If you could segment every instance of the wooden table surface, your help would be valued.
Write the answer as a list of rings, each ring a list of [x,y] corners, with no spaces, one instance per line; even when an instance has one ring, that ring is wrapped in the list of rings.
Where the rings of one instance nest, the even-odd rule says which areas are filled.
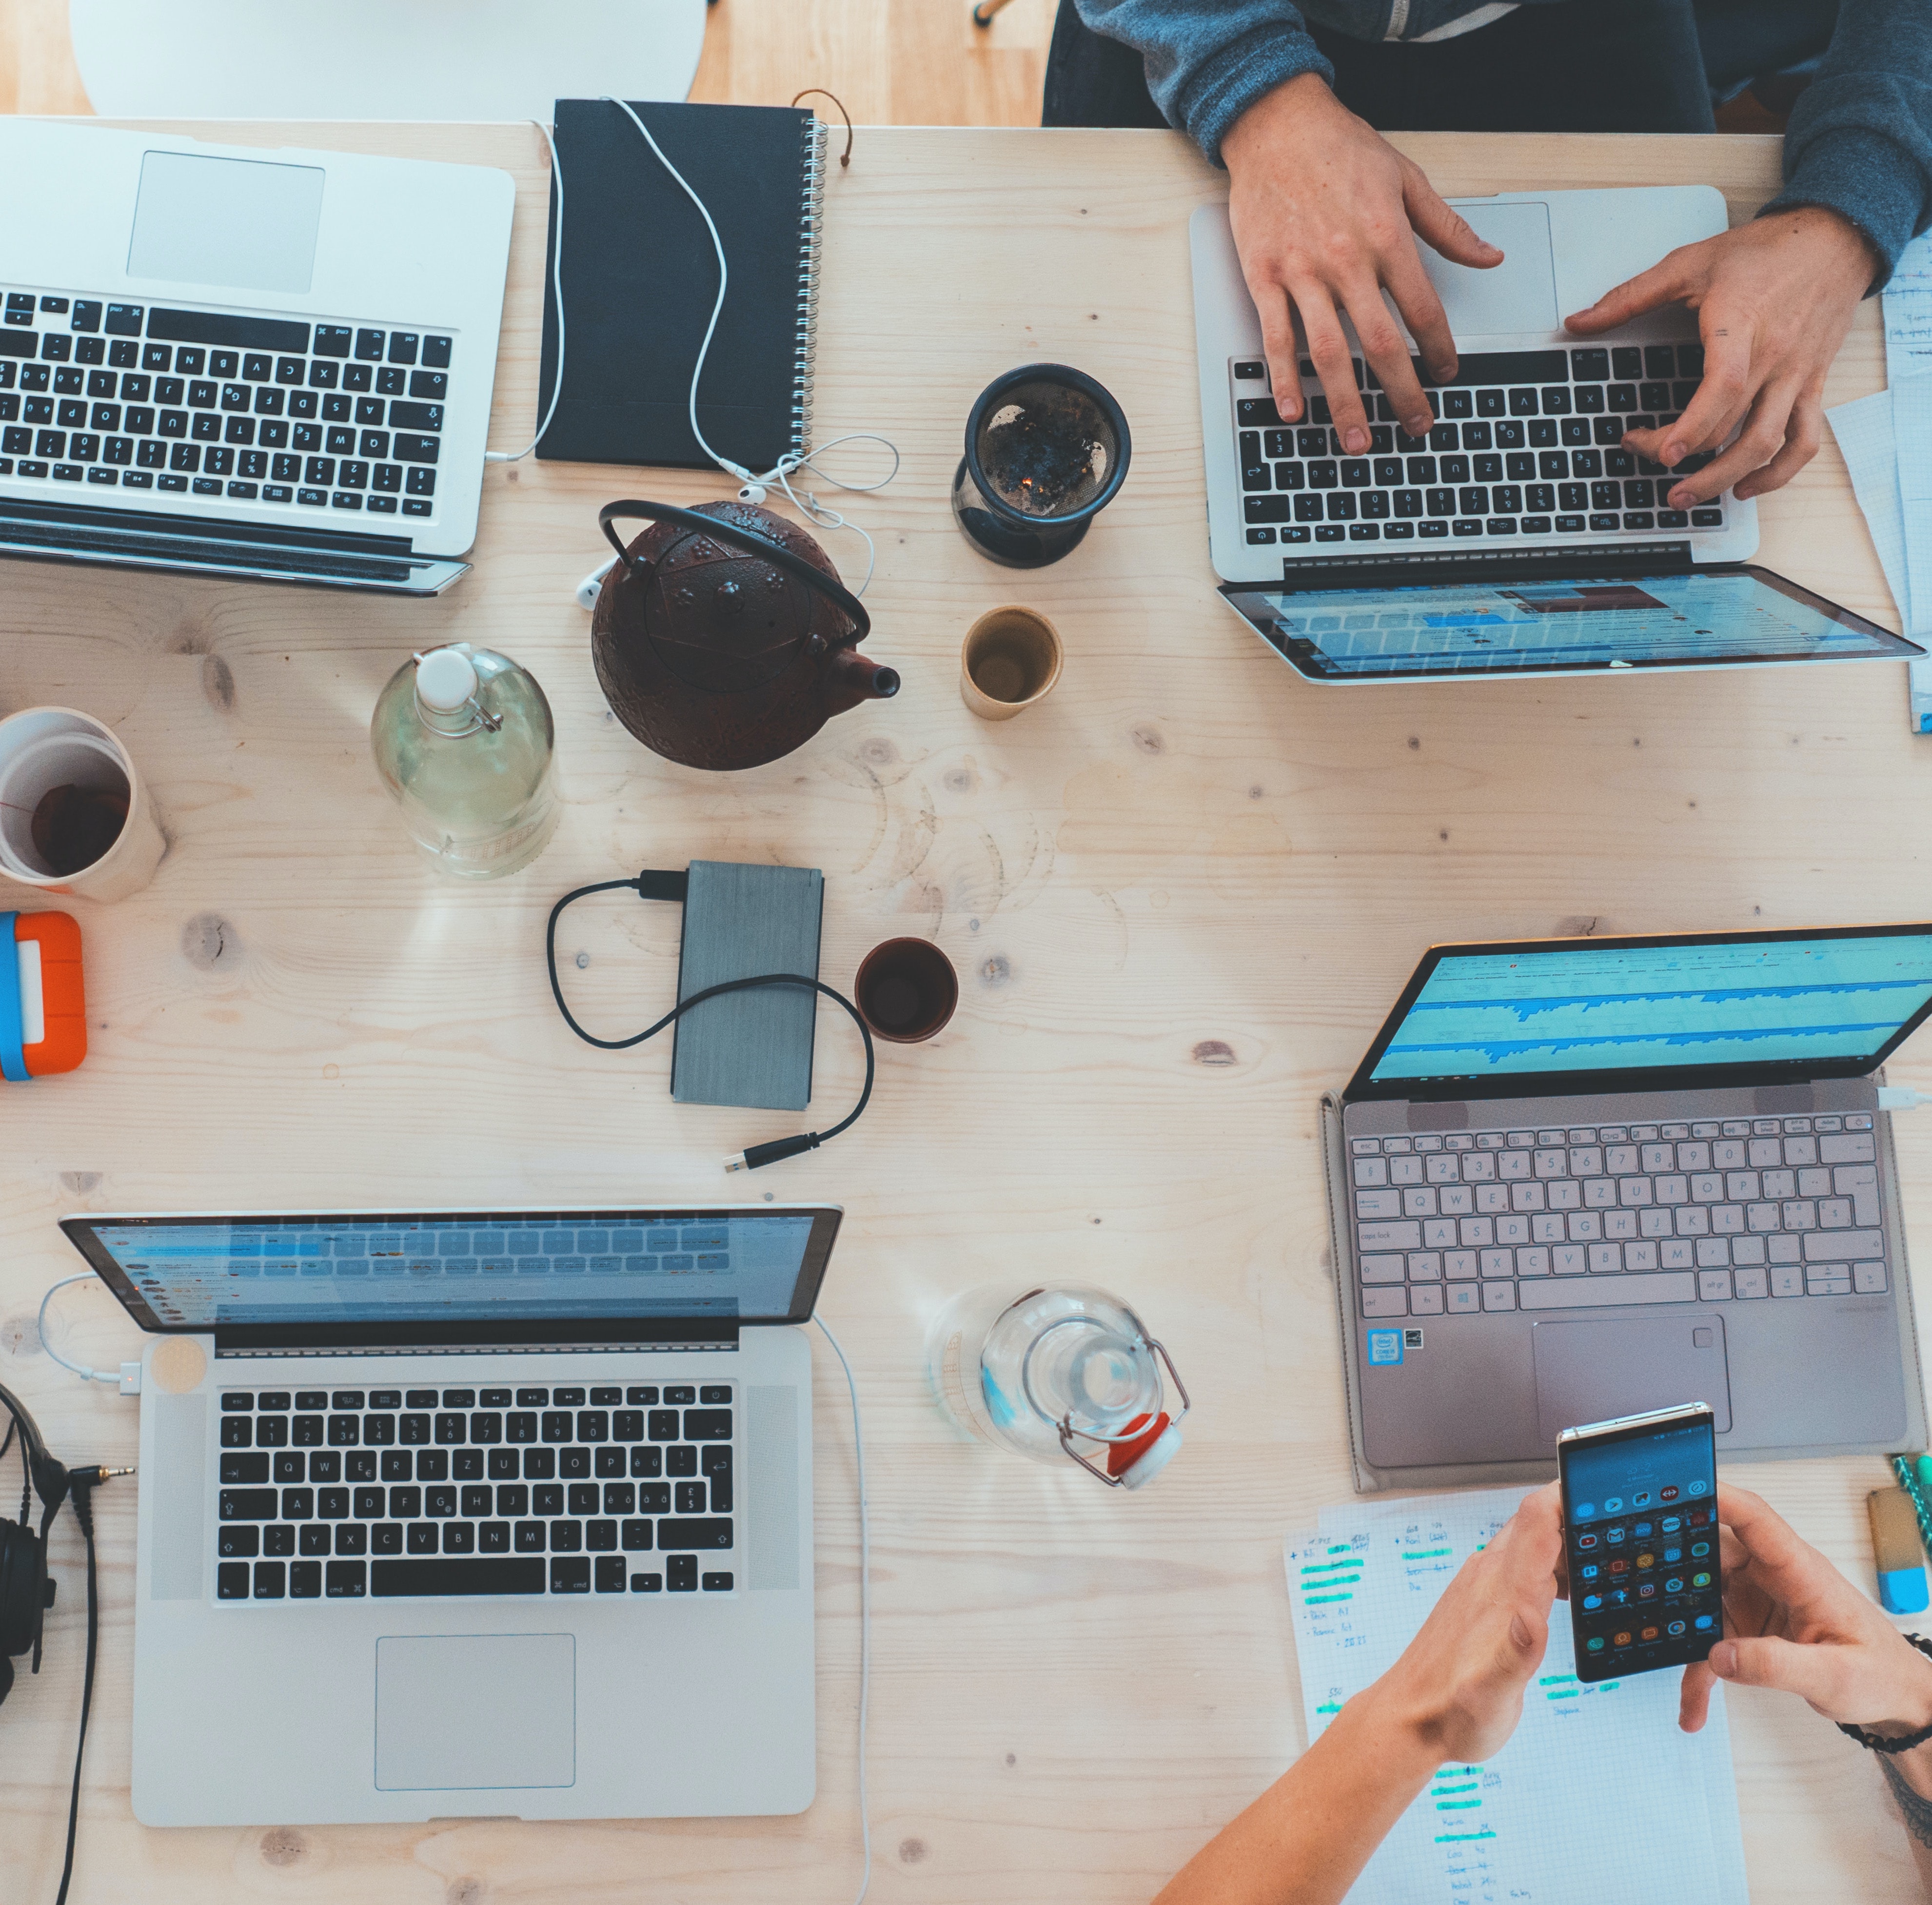
[[[9,563],[0,590],[0,709],[67,703],[114,724],[152,782],[172,848],[148,892],[111,908],[84,904],[92,1052],[77,1075],[0,1094],[0,1369],[68,1462],[131,1456],[135,1406],[53,1366],[34,1322],[40,1292],[79,1264],[53,1226],[68,1210],[829,1198],[849,1213],[822,1306],[854,1358],[866,1409],[875,1580],[872,1794],[880,1900],[1142,1900],[1304,1743],[1280,1540],[1351,1490],[1316,1120],[1432,940],[1887,920],[1921,910],[1932,747],[1908,736],[1904,670],[1878,666],[1335,692],[1302,682],[1214,599],[1207,554],[1185,221],[1226,182],[1166,134],[865,130],[831,185],[817,387],[819,430],[882,429],[904,454],[898,480],[854,507],[880,545],[869,645],[905,682],[766,769],[709,778],[646,753],[606,712],[572,587],[600,555],[596,508],[621,494],[687,502],[724,493],[715,478],[526,463],[488,471],[474,572],[436,603]],[[762,1821],[146,1831],[128,1803],[134,1486],[99,1496],[104,1620],[76,1900],[842,1900],[856,1888],[856,1512],[843,1385],[818,1345],[819,1800],[806,1816]],[[932,1043],[883,1052],[872,1110],[827,1150],[728,1185],[722,1155],[796,1126],[787,1114],[673,1106],[668,1046],[595,1052],[558,1022],[542,976],[544,913],[565,888],[700,856],[823,867],[825,976],[841,984],[884,937],[928,934],[959,968],[960,1010]],[[1181,1456],[1145,1496],[1129,1497],[959,1439],[924,1386],[926,1324],[961,1287],[1088,1280],[1126,1298],[1171,1346],[1196,1399]],[[441,883],[416,857],[369,763],[367,722],[380,686],[412,649],[461,638],[502,648],[535,670],[555,706],[566,818],[532,868],[475,891]],[[1073,556],[1030,576],[987,565],[956,531],[946,499],[970,399],[998,371],[1035,358],[1079,364],[1121,400],[1136,445],[1125,489]],[[1870,1759],[1795,1702],[1744,1694],[1732,1703],[1736,1771],[1755,1900],[1916,1898],[1904,1839]],[[50,1899],[58,1873],[83,1653],[79,1538],[62,1517],[45,1665],[0,1714],[0,1893]],[[1744,219],[1778,182],[1772,139],[1425,136],[1398,140],[1447,191],[1709,181]],[[504,165],[520,184],[493,441],[526,441],[532,416],[546,168],[530,129],[223,127],[224,139],[352,147]],[[1762,557],[1778,570],[1898,626],[1840,462],[1830,442],[1793,487],[1762,503]],[[675,915],[616,902],[578,908],[562,938],[585,1017],[628,1030],[673,996]],[[1069,654],[1056,694],[1010,724],[979,724],[956,692],[958,643],[974,616],[1016,599],[1054,618]],[[1868,1587],[1863,1496],[1886,1474],[1876,1459],[1735,1469]],[[97,1364],[136,1353],[136,1334],[102,1288],[57,1297],[54,1345]],[[838,1016],[824,1014],[814,1114],[822,1124],[850,1102],[858,1056]],[[1829,386],[1836,403],[1882,381],[1878,311],[1865,305]],[[1900,1124],[1908,1220],[1932,1195],[1932,1118]],[[1893,1076],[1932,1085],[1924,1041]],[[856,538],[832,536],[848,580],[863,567]],[[676,1750],[640,1714],[635,1750]]]

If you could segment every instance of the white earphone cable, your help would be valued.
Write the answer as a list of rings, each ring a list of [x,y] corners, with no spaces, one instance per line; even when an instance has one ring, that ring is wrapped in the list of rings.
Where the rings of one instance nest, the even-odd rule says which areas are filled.
[[[697,396],[699,379],[725,299],[728,284],[728,268],[721,238],[708,208],[678,170],[674,166],[644,122],[627,101],[605,96],[606,101],[616,105],[631,120],[664,169],[690,200],[704,221],[716,253],[720,276],[717,293],[695,362],[688,399],[688,419],[692,434],[701,449],[722,469],[747,484],[758,482],[752,472],[720,455],[705,438],[698,421]]]
[[[863,1852],[862,1873],[854,1905],[862,1905],[868,1889],[872,1865],[866,1774],[866,1746],[869,1697],[870,1624],[869,1528],[860,1411],[855,1378],[844,1351],[821,1316],[815,1314],[813,1319],[836,1352],[848,1382],[853,1416],[860,1535],[860,1679],[857,1732],[857,1796]]]
[[[485,450],[484,460],[487,463],[514,462],[530,455],[550,427],[562,386],[565,349],[565,310],[561,286],[564,205],[564,183],[551,130],[541,122],[532,119],[548,148],[556,196],[556,226],[553,261],[552,289],[557,323],[557,352],[554,380],[548,407],[530,443],[516,452]]]
[[[688,415],[692,434],[700,448],[724,471],[743,484],[740,500],[761,502],[770,486],[776,482],[799,512],[820,527],[850,529],[864,541],[868,553],[866,580],[854,592],[862,598],[872,578],[877,560],[874,540],[863,528],[825,504],[811,490],[795,490],[788,478],[800,469],[808,469],[832,486],[856,494],[878,490],[892,480],[899,468],[900,453],[890,440],[874,432],[848,433],[826,444],[782,457],[772,470],[760,476],[717,452],[704,436],[698,419],[698,394],[700,380],[728,289],[728,266],[722,239],[706,206],[668,156],[628,102],[604,96],[629,118],[662,165],[698,211],[710,235],[719,270],[719,285],[694,365],[688,396]],[[882,443],[892,454],[892,468],[875,483],[844,483],[820,468],[814,460],[840,443],[867,440]],[[561,184],[560,180],[559,223],[561,226]]]

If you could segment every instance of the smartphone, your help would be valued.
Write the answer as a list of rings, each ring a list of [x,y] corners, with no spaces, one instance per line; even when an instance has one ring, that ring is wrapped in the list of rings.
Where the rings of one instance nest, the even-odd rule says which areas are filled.
[[[1713,1414],[1708,1403],[1694,1402],[1562,1430],[1558,1448],[1576,1676],[1592,1683],[1703,1660],[1723,1634]]]

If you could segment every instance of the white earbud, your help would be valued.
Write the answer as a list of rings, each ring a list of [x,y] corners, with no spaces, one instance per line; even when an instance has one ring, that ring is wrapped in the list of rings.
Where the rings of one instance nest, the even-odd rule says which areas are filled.
[[[574,592],[578,604],[586,611],[594,611],[600,593],[603,580],[616,563],[617,559],[614,556],[582,580]]]
[[[742,502],[752,505],[761,505],[766,501],[769,493],[764,484],[755,480],[744,484],[737,493],[737,500]]]

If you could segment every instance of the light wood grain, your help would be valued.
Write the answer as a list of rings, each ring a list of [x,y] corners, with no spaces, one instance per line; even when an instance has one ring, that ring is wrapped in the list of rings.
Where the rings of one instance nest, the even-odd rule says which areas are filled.
[[[971,26],[970,0],[721,0],[710,10],[704,52],[690,97],[696,100],[782,104],[806,86],[829,87],[857,121],[910,124],[1038,124],[1045,58],[1052,24],[1054,0],[1016,0],[986,29]],[[84,114],[91,110],[69,39],[67,0],[0,0],[0,112]]]
[[[904,672],[902,696],[840,718],[794,756],[753,773],[706,778],[644,753],[606,713],[571,590],[598,556],[596,506],[626,493],[685,502],[724,493],[706,477],[525,464],[488,472],[474,574],[434,604],[10,564],[0,589],[0,707],[59,700],[112,722],[150,778],[173,845],[149,892],[111,908],[83,908],[94,1051],[74,1077],[0,1094],[0,1369],[70,1461],[131,1451],[133,1407],[52,1367],[32,1328],[40,1291],[76,1264],[52,1226],[65,1210],[717,1198],[725,1152],[794,1128],[786,1115],[672,1106],[667,1048],[592,1052],[556,1022],[542,972],[543,914],[567,886],[694,856],[771,859],[826,871],[824,974],[838,984],[888,934],[930,933],[960,968],[960,1011],[931,1044],[884,1053],[873,1108],[854,1132],[740,1193],[838,1199],[850,1214],[824,1296],[866,1394],[877,1570],[872,1786],[879,1900],[1143,1899],[1302,1744],[1281,1538],[1350,1488],[1315,1120],[1431,939],[1898,919],[1922,908],[1932,757],[1907,736],[1903,670],[1881,666],[1345,692],[1301,683],[1214,599],[1207,561],[1185,220],[1226,183],[1170,135],[867,129],[831,190],[818,391],[820,430],[885,429],[905,453],[898,481],[856,507],[880,544],[870,649]],[[821,1358],[818,1417],[820,1799],[796,1820],[160,1832],[136,1826],[127,1801],[132,1490],[102,1492],[104,1639],[75,1899],[187,1905],[259,1898],[401,1901],[839,1899],[855,1885],[856,1520],[843,1391]],[[962,1286],[1088,1280],[1132,1301],[1171,1345],[1197,1402],[1181,1456],[1145,1496],[1130,1497],[958,1441],[928,1401],[920,1364],[926,1321]],[[532,868],[476,892],[442,886],[416,861],[368,760],[366,723],[379,686],[412,647],[464,636],[532,666],[556,706],[567,815]],[[1136,440],[1125,488],[1072,557],[1025,578],[984,564],[957,534],[945,500],[970,400],[996,372],[1036,358],[1082,365],[1120,398]],[[1796,1703],[1742,1696],[1732,1710],[1752,1893],[1758,1902],[1916,1897],[1904,1840],[1868,1759]],[[1777,182],[1773,140],[1430,136],[1401,141],[1445,190],[1710,180],[1743,218]],[[8,1702],[0,1820],[10,1898],[52,1895],[82,1662],[77,1540],[62,1521],[46,1670]],[[532,416],[544,173],[536,134],[512,128],[223,128],[225,139],[332,144],[505,164],[520,189],[493,440],[522,442]],[[1830,448],[1762,509],[1764,560],[1882,620],[1892,609],[1836,454]],[[674,937],[653,908],[583,906],[563,935],[586,1018],[628,1030],[673,992]],[[958,642],[985,608],[1018,598],[1048,614],[1067,645],[1059,692],[1014,722],[976,723],[956,692]],[[1872,1579],[1862,1496],[1886,1478],[1875,1460],[1738,1470],[1863,1584]],[[81,1287],[56,1299],[69,1352],[112,1361],[134,1345],[106,1293]],[[1876,310],[1865,308],[1831,382],[1835,402],[1881,380]],[[814,1112],[849,1103],[856,1054],[826,1018]],[[1908,1219],[1932,1208],[1932,1122],[1900,1130]],[[1927,1049],[1894,1076],[1932,1085]]]

